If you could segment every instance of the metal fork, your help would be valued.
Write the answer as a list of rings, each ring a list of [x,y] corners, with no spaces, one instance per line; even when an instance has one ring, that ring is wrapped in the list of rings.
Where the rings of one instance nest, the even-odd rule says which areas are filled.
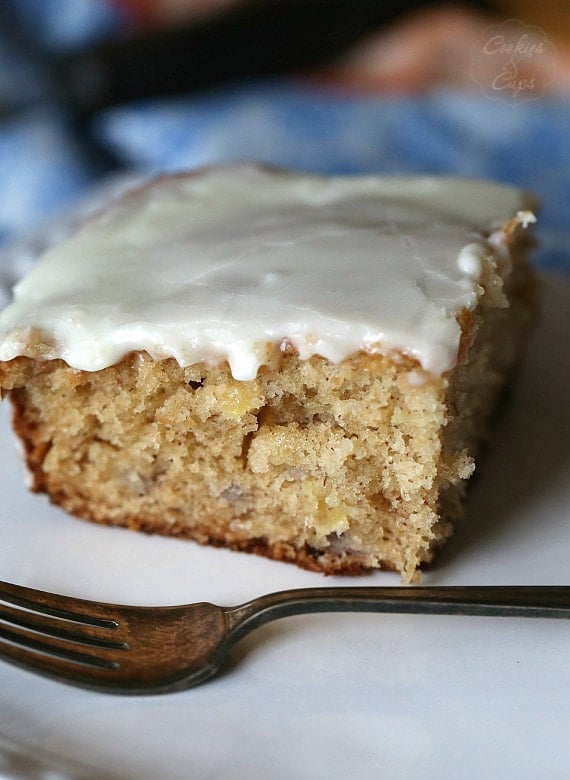
[[[216,674],[231,647],[246,634],[269,621],[297,614],[320,612],[371,612],[554,618],[570,618],[570,587],[474,586],[458,587],[332,587],[288,590],[262,596],[239,606],[223,607],[206,602],[171,607],[138,607],[108,604],[62,596],[11,584],[0,582],[0,657],[17,665],[74,685],[112,693],[133,694],[154,694],[181,690],[200,684]]]

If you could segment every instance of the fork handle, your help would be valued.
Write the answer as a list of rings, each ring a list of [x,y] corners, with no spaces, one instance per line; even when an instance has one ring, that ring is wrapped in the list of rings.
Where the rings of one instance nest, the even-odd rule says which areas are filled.
[[[570,618],[570,586],[455,586],[450,587],[344,587],[297,589],[283,591],[259,597],[242,605],[225,610],[228,628],[234,641],[261,625],[280,618],[301,614],[321,612],[370,612],[507,617]]]

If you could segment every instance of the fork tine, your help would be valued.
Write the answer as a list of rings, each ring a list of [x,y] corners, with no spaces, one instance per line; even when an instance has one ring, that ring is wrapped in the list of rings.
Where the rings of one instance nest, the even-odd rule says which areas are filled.
[[[0,603],[0,626],[4,623],[8,623],[43,634],[76,643],[97,647],[113,649],[125,649],[129,646],[124,642],[105,636],[105,631],[115,631],[117,627],[109,628],[93,627],[87,624],[83,624],[77,629],[70,627],[69,621],[63,621],[58,618],[40,613],[27,611]]]
[[[25,670],[32,670],[45,676],[64,682],[85,687],[119,691],[122,687],[118,669],[114,667],[87,666],[83,664],[75,663],[70,659],[64,659],[42,654],[38,652],[11,644],[0,638],[0,657],[4,660]]]
[[[119,668],[120,664],[109,656],[109,649],[92,647],[83,644],[80,649],[65,640],[36,633],[16,626],[10,627],[0,624],[0,638],[8,642],[37,652],[91,667],[98,667],[112,669]]]
[[[107,628],[115,628],[117,624],[114,618],[117,606],[110,604],[102,604],[98,602],[64,596],[48,593],[30,588],[0,581],[0,601],[17,605],[26,609],[80,623]]]

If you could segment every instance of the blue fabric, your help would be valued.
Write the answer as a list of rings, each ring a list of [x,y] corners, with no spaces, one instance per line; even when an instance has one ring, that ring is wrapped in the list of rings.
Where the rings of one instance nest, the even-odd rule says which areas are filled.
[[[538,234],[542,245],[535,259],[538,265],[570,271],[570,175],[570,102],[540,100],[508,106],[477,94],[438,92],[419,97],[382,97],[347,94],[294,79],[260,81],[215,92],[205,96],[128,105],[94,117],[92,130],[102,144],[112,150],[128,170],[156,172],[177,170],[235,158],[252,158],[311,171],[331,173],[435,173],[489,178],[526,187],[536,192],[542,202]],[[63,114],[38,99],[34,105],[34,74],[12,60],[9,41],[0,41],[0,99],[7,100],[7,91],[16,81],[5,74],[17,72],[20,94],[28,83],[29,107],[15,118],[0,123],[0,241],[7,241],[33,228],[70,203],[97,182],[97,172],[84,155]],[[66,13],[61,12],[62,0],[17,0],[21,14],[44,45],[61,50],[121,28],[124,21],[104,0],[65,0]]]
[[[2,0],[20,20],[43,47],[58,52],[75,48],[120,32],[126,24],[126,19],[115,5],[104,0]]]

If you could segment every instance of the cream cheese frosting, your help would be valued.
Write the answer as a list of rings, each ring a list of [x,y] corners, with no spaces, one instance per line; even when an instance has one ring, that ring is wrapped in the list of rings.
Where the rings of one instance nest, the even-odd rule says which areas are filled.
[[[456,317],[462,309],[474,309],[482,292],[480,284],[485,256],[509,253],[500,225],[528,206],[526,193],[512,187],[475,180],[439,177],[325,177],[273,170],[250,164],[208,169],[196,174],[164,177],[130,194],[86,223],[64,242],[47,250],[14,291],[14,300],[0,313],[0,360],[37,354],[38,333],[45,358],[61,358],[74,368],[95,371],[113,364],[130,351],[145,350],[155,358],[173,357],[183,366],[198,362],[227,360],[235,379],[253,379],[266,356],[266,343],[292,343],[303,359],[318,354],[336,363],[358,350],[399,351],[416,358],[424,370],[439,375],[455,365],[461,333]],[[523,224],[532,219],[525,211]]]

